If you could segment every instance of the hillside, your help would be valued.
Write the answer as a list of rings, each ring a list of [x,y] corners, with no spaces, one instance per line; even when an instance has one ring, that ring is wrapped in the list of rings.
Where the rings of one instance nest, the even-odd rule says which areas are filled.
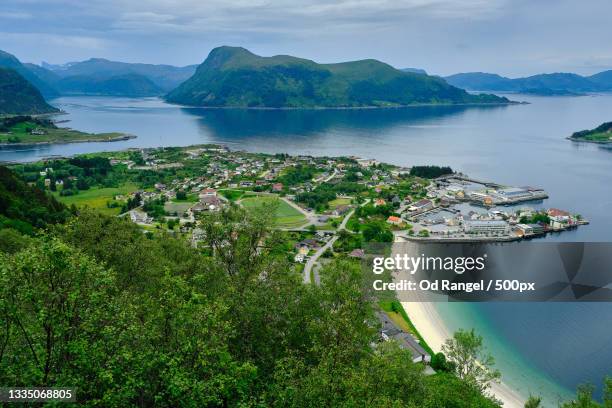
[[[398,70],[377,60],[365,60],[332,64],[319,64],[312,61],[285,55],[262,57],[254,54],[243,48],[226,46],[213,49],[191,78],[167,95],[167,100],[174,103],[199,106],[220,107],[386,107],[420,104],[510,103],[507,99],[491,95],[472,95],[463,90],[450,85],[440,78]]]
[[[137,63],[129,63],[113,61],[100,58],[92,58],[85,61],[71,63],[63,65],[56,65],[44,64],[45,67],[59,77],[63,78],[76,77],[83,78],[87,77],[93,80],[104,80],[119,77],[132,76],[132,78],[141,77],[145,77],[165,92],[168,92],[193,75],[196,69],[195,65],[180,67],[168,65],[160,65]]]
[[[573,133],[570,137],[571,140],[584,141],[600,143],[612,143],[612,122],[607,122],[593,129],[589,130],[585,130]]]
[[[64,222],[70,214],[66,207],[44,191],[36,187],[28,185],[13,172],[6,167],[0,165],[0,229],[10,227],[27,234],[31,233],[34,227],[40,228],[50,223]]]
[[[42,95],[36,88],[17,72],[11,69],[0,68],[0,114],[37,114],[55,112],[59,110],[46,103]]]
[[[130,96],[134,97],[141,96],[151,96],[160,95],[164,93],[162,89],[145,76],[137,74],[126,74],[114,76],[107,78],[102,78],[80,75],[63,78],[58,81],[57,86],[62,94],[104,95],[119,96]]]
[[[58,92],[53,85],[44,78],[44,76],[48,76],[43,68],[37,69],[23,64],[13,55],[0,50],[0,68],[6,68],[13,69],[38,89],[42,95],[48,98],[58,96]]]
[[[591,76],[583,76],[572,73],[563,73],[541,74],[525,77],[512,79],[495,74],[479,72],[461,73],[445,77],[447,82],[455,86],[470,90],[527,93],[542,95],[569,95],[587,92],[603,92],[612,91],[612,71],[605,71]]]

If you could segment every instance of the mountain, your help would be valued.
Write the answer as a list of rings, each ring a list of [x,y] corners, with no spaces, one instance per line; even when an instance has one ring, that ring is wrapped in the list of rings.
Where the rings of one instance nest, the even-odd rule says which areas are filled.
[[[508,78],[495,74],[479,72],[472,72],[468,73],[461,73],[452,75],[444,78],[449,84],[465,89],[472,90],[507,90],[514,89],[512,86],[512,80]]]
[[[82,75],[77,75],[59,79],[57,86],[62,94],[71,94],[125,96],[137,97],[161,95],[165,92],[162,89],[147,77],[137,74],[124,74],[104,78]]]
[[[593,75],[589,77],[586,78],[604,88],[608,89],[612,89],[612,70],[608,70]]]
[[[55,112],[59,110],[46,103],[43,97],[36,87],[35,87],[16,71],[12,69],[0,68],[0,114],[37,114]]]
[[[0,67],[5,68],[13,69],[22,76],[39,90],[41,94],[48,98],[58,96],[58,92],[52,84],[43,79],[40,75],[46,75],[44,68],[36,69],[32,69],[22,63],[13,55],[0,50]]]
[[[409,72],[414,73],[427,75],[427,73],[425,70],[417,68],[402,68],[401,71],[405,72]]]
[[[88,60],[79,62],[74,62],[63,65],[59,65],[43,64],[47,69],[52,71],[56,75],[62,78],[75,77],[90,77],[99,80],[109,79],[113,77],[123,77],[127,75],[137,75],[148,79],[165,92],[170,91],[193,75],[196,69],[195,65],[180,67],[168,65],[159,65],[136,63],[129,63],[113,61],[100,58],[93,58]]]
[[[310,60],[284,55],[269,57],[258,56],[243,48],[223,46],[213,49],[205,60],[197,69],[193,76],[167,95],[167,100],[174,103],[199,106],[222,107],[375,107],[423,104],[508,103],[508,99],[490,95],[472,95],[461,89],[449,85],[441,78],[401,71],[379,61],[372,59],[332,64],[319,64]]]
[[[612,91],[612,71],[605,71],[589,77],[585,77],[574,73],[563,73],[541,74],[525,77],[512,79],[489,73],[477,72],[455,74],[444,78],[449,84],[469,90],[510,92],[529,93],[543,95],[569,95],[587,92],[601,92]]]

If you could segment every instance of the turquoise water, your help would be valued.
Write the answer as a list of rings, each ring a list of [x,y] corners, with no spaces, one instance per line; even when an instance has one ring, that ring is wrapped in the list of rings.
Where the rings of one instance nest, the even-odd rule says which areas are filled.
[[[426,107],[380,110],[228,110],[185,108],[167,104],[155,98],[134,99],[93,97],[60,98],[52,102],[69,113],[60,118],[68,120],[67,126],[90,132],[122,131],[138,135],[137,139],[113,143],[85,143],[0,150],[0,160],[24,161],[51,155],[63,155],[137,147],[171,146],[213,142],[224,143],[233,148],[254,151],[320,155],[358,155],[401,165],[434,164],[447,165],[476,177],[513,185],[531,185],[546,188],[551,198],[544,205],[578,212],[591,221],[591,225],[546,238],[561,241],[609,241],[612,228],[612,150],[603,146],[573,143],[564,139],[574,131],[593,127],[612,119],[612,95],[573,97],[540,97],[513,95],[512,98],[529,101],[527,105],[487,107]],[[604,376],[612,373],[612,305],[603,303],[541,304],[439,304],[440,313],[451,329],[475,327],[484,335],[502,370],[506,381],[526,394],[545,394],[549,403],[566,394],[578,384],[587,381],[600,385]]]
[[[525,398],[531,395],[542,396],[545,407],[557,407],[559,401],[567,400],[572,397],[571,384],[564,386],[556,379],[539,366],[537,362],[529,358],[530,352],[526,355],[524,347],[520,348],[504,335],[509,330],[517,330],[516,335],[524,337],[532,341],[538,334],[518,328],[512,328],[508,321],[502,324],[506,327],[501,328],[494,324],[496,320],[502,319],[501,315],[518,305],[502,304],[503,310],[500,314],[490,313],[497,307],[472,303],[437,303],[435,306],[440,316],[451,332],[460,329],[475,329],[484,339],[487,349],[495,358],[496,367],[503,373],[503,381]],[[544,314],[539,304],[529,304],[529,314],[540,315]],[[525,315],[517,314],[510,319],[525,321]],[[544,348],[546,343],[535,340],[536,347],[531,346],[531,352],[535,351],[540,343]],[[562,355],[545,356],[545,359],[554,358],[563,359]],[[583,382],[585,378],[580,378],[578,382]]]

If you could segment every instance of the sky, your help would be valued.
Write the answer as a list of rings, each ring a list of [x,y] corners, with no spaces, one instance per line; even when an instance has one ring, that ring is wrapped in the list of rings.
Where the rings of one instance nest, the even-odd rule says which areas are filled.
[[[523,76],[546,72],[572,72],[590,74],[612,68],[612,3],[608,0],[405,0],[170,0],[0,0],[0,49],[12,53],[25,62],[63,63],[96,57],[129,62],[163,63],[175,65],[199,64],[203,61],[212,48],[222,45],[242,46],[261,56],[288,54],[327,63],[370,58],[378,59],[399,68],[416,67],[437,75],[475,71],[492,72],[511,77]]]

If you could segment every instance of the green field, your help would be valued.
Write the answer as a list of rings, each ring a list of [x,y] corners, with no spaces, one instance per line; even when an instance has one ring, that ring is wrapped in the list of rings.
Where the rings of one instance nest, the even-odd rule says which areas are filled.
[[[347,205],[351,204],[351,199],[347,198],[337,198],[329,202],[329,206],[331,210],[333,210],[337,207],[341,205]]]
[[[164,205],[164,209],[170,214],[172,214],[176,212],[179,216],[190,208],[194,205],[194,202],[186,201],[169,201],[171,202],[166,202]]]
[[[274,215],[275,225],[284,228],[293,228],[303,226],[307,221],[304,215],[281,199],[275,197],[265,196],[252,196],[246,198],[241,201],[241,205],[246,208],[260,208],[265,205],[272,205],[277,206]]]
[[[119,195],[124,195],[137,190],[138,188],[135,184],[128,183],[116,188],[92,188],[88,190],[80,191],[77,195],[69,196],[60,196],[58,192],[53,193],[56,198],[61,202],[69,206],[73,204],[78,207],[88,207],[110,215],[118,215],[120,211],[120,208],[108,208],[107,202],[113,200],[114,196]]]

